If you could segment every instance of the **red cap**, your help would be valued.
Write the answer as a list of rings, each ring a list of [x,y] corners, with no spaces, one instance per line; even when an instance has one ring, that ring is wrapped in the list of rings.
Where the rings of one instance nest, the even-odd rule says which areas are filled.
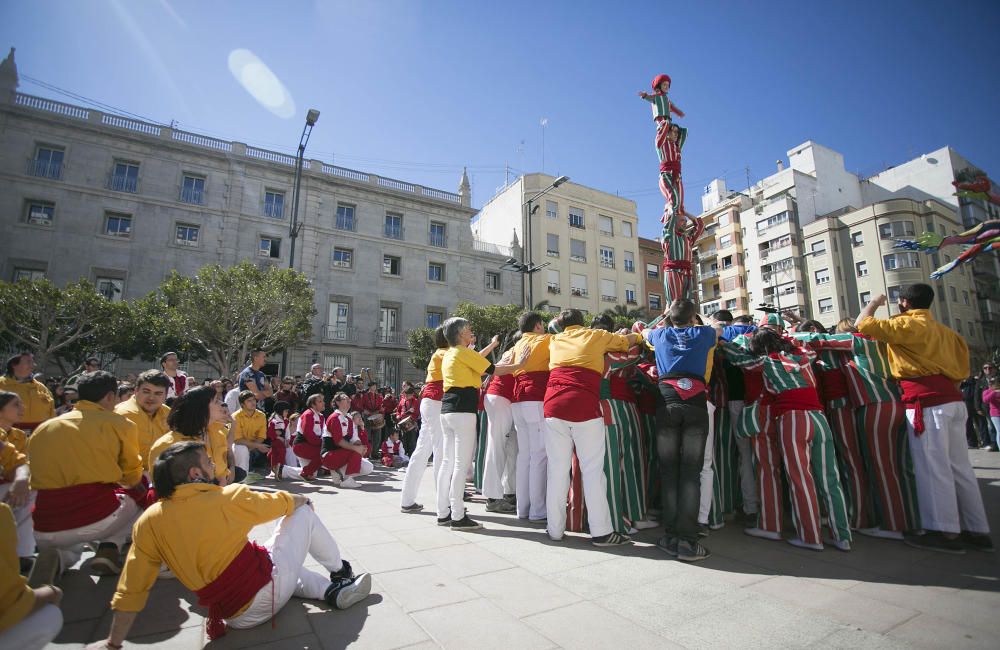
[[[652,87],[654,91],[659,91],[659,86],[665,81],[672,84],[671,78],[665,74],[660,74],[654,78],[652,83]]]

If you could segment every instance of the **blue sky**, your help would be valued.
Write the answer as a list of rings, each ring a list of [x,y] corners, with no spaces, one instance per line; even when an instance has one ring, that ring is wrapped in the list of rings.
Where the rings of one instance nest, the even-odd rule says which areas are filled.
[[[687,113],[684,170],[690,208],[698,210],[701,187],[714,177],[725,177],[730,187],[744,188],[748,166],[752,182],[771,173],[786,151],[810,138],[843,153],[848,169],[868,174],[947,144],[1000,178],[1000,78],[1000,2],[851,1],[837,2],[567,2],[353,1],[36,0],[1,4],[0,47],[16,46],[22,92],[59,98],[56,93],[24,79],[25,75],[153,120],[279,150],[293,151],[308,107],[322,111],[307,152],[314,158],[454,191],[463,165],[468,165],[478,207],[504,182],[504,165],[528,172],[542,170],[541,119],[546,117],[544,171],[637,200],[641,235],[655,237],[661,206],[649,108],[636,96],[659,71],[673,76],[672,99]],[[281,79],[296,107],[292,118],[279,117],[255,100],[229,71],[230,52],[249,49]]]

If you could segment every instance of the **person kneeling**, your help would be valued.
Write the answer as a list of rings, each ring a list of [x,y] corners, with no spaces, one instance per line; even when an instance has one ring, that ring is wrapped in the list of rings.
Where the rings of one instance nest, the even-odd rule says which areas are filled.
[[[405,453],[400,439],[400,435],[398,431],[392,431],[387,439],[381,444],[381,460],[384,467],[395,468],[405,467],[409,463],[409,458]]]
[[[161,501],[148,508],[134,525],[132,546],[110,607],[114,612],[109,638],[87,647],[120,648],[139,612],[143,609],[164,561],[181,583],[198,594],[198,603],[208,608],[208,635],[211,640],[224,635],[227,625],[237,629],[248,629],[270,620],[293,596],[321,600],[340,610],[362,601],[371,591],[371,576],[367,573],[355,576],[350,564],[342,558],[336,542],[312,509],[308,498],[284,492],[259,493],[240,483],[221,488],[211,482],[215,471],[202,443],[190,441],[171,446],[160,457],[154,468],[154,484]],[[263,547],[249,541],[248,534],[253,527],[279,519],[275,534]],[[307,553],[330,573],[327,577],[303,567]]]

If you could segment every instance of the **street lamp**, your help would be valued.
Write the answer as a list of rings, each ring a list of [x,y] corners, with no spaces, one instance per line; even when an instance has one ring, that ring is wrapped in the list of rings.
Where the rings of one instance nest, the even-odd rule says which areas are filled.
[[[289,268],[294,270],[296,240],[302,227],[298,220],[298,212],[302,173],[304,162],[304,153],[313,127],[319,118],[320,112],[315,109],[308,109],[305,122],[297,152],[293,191],[292,212],[289,233],[290,240],[289,261]],[[287,349],[282,351],[281,368],[282,376],[287,375]]]
[[[560,175],[549,186],[533,195],[522,203],[522,210],[527,207],[523,221],[525,236],[525,241],[521,251],[522,263],[527,271],[522,274],[522,296],[526,298],[526,307],[530,309],[533,304],[533,298],[531,274],[541,268],[533,266],[532,253],[531,217],[538,206],[533,205],[537,199],[570,180],[567,175]],[[525,281],[527,286],[525,290]]]

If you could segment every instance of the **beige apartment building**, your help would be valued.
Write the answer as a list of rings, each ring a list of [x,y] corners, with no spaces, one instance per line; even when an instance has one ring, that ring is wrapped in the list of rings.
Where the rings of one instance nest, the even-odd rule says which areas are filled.
[[[563,182],[553,187],[558,178],[546,174],[535,173],[522,176],[500,190],[481,210],[471,226],[476,239],[501,245],[520,245],[524,264],[544,267],[525,275],[525,305],[533,306],[545,300],[552,312],[574,307],[595,314],[622,304],[634,309],[639,307],[644,280],[636,264],[639,253],[636,206],[633,201],[571,182]],[[529,200],[533,214],[528,214]]]
[[[665,293],[662,274],[663,253],[660,241],[640,237],[638,241],[640,254],[640,263],[642,271],[644,306],[649,313],[650,317],[654,317],[665,309]]]
[[[747,272],[743,247],[743,239],[740,215],[750,202],[744,194],[734,194],[714,203],[703,201],[709,205],[700,216],[705,222],[705,231],[694,246],[693,255],[697,286],[697,297],[703,314],[709,315],[721,309],[728,309],[736,315],[750,313],[746,285]]]

